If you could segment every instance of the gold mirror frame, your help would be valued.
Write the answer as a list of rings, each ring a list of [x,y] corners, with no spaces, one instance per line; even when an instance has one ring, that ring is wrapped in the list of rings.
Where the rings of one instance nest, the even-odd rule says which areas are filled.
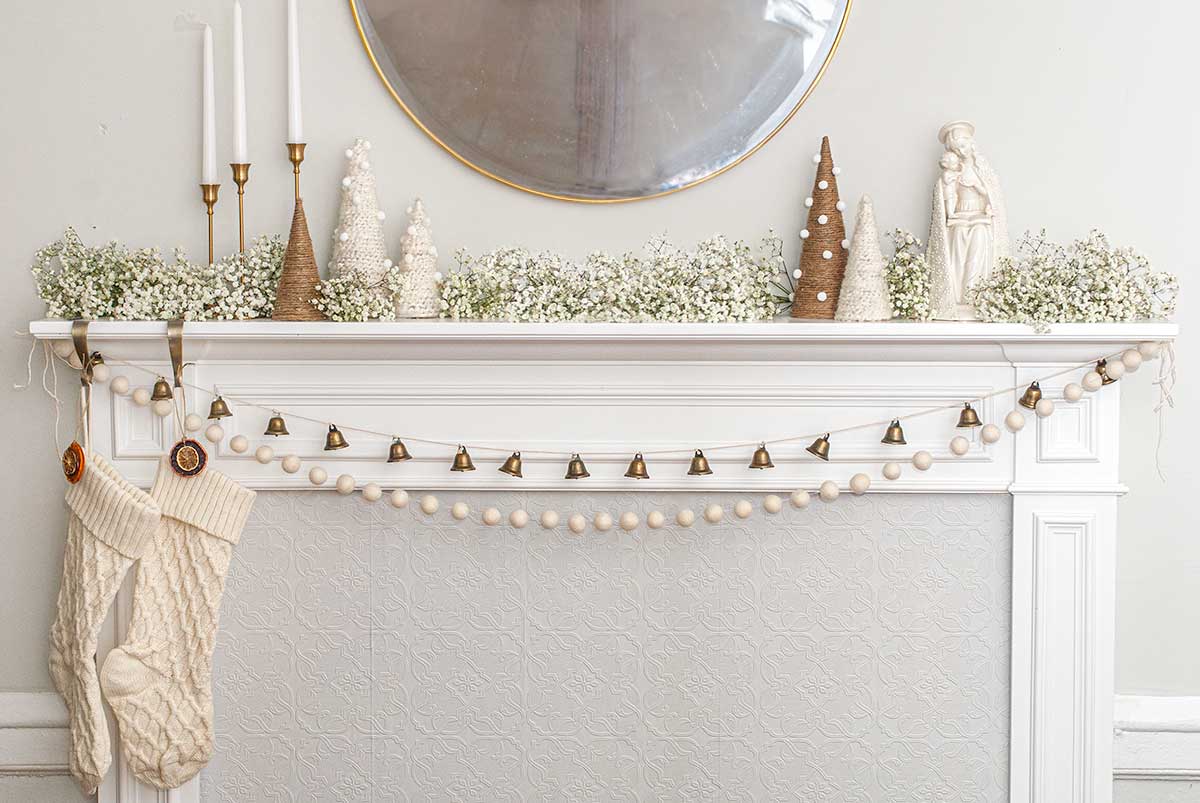
[[[783,119],[765,136],[733,161],[703,176],[680,186],[652,194],[625,197],[603,198],[584,198],[557,194],[522,185],[504,178],[467,159],[440,138],[424,124],[400,96],[385,73],[371,47],[358,7],[358,0],[348,0],[350,8],[361,42],[376,73],[391,96],[415,125],[434,142],[458,161],[480,174],[509,187],[541,197],[584,204],[612,204],[660,198],[702,184],[732,169],[756,153],[772,139],[796,114],[808,99],[820,82],[836,53],[850,16],[854,0],[846,0],[846,7],[831,47],[815,76],[799,100]]]

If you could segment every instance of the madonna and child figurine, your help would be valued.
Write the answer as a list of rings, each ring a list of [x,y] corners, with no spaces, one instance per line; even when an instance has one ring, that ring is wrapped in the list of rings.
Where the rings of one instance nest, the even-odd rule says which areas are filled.
[[[939,163],[942,170],[934,186],[932,215],[927,256],[931,271],[931,298],[935,318],[946,320],[971,320],[975,317],[966,293],[973,283],[990,275],[998,259],[1009,254],[1006,209],[998,178],[985,158],[976,151],[974,123],[956,120],[942,127],[937,136],[945,149]]]

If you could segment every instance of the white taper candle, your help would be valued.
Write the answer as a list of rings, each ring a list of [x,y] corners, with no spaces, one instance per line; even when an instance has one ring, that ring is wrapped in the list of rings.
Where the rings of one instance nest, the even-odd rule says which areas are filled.
[[[216,169],[215,99],[214,90],[213,42],[211,27],[206,25],[204,29],[203,62],[203,120],[202,143],[202,184],[219,184]]]
[[[302,124],[300,63],[298,20],[297,0],[288,0],[288,143],[298,144],[304,142]]]
[[[234,0],[234,152],[233,163],[249,164],[247,134],[244,44],[242,5],[240,0]]]

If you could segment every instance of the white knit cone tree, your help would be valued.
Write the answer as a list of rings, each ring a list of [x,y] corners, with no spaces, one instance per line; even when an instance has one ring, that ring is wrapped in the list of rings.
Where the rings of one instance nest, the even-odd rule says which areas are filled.
[[[886,262],[879,244],[879,237],[871,199],[864,195],[860,202],[846,270],[841,287],[836,315],[838,321],[885,321],[893,318],[888,288],[884,276]]]
[[[375,179],[368,156],[371,146],[369,141],[359,137],[352,147],[346,150],[347,172],[342,181],[342,193],[338,224],[333,233],[334,242],[329,270],[330,278],[357,275],[366,285],[381,285],[386,271],[394,264],[388,256],[383,223],[386,215],[379,209]]]
[[[404,272],[404,284],[397,298],[396,313],[399,318],[422,318],[437,317],[440,313],[440,286],[441,276],[437,269],[438,252],[433,242],[430,220],[419,197],[406,211],[409,217],[409,224],[401,240],[401,268]]]

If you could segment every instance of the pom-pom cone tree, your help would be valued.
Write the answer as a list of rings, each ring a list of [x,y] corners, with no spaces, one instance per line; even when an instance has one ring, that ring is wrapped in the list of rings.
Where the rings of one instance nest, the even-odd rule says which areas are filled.
[[[820,153],[813,157],[817,163],[817,173],[811,197],[805,201],[809,211],[807,227],[800,233],[803,241],[800,265],[801,275],[797,281],[791,311],[792,318],[834,319],[843,277],[845,271],[848,245],[842,213],[846,205],[839,198],[836,174],[840,172],[834,165],[828,137],[823,137]]]
[[[860,201],[853,238],[838,301],[836,319],[844,321],[884,321],[892,319],[892,311],[888,287],[883,273],[886,263],[879,244],[879,238],[872,203],[869,196],[864,196]]]
[[[408,209],[409,224],[401,241],[402,257],[401,267],[404,272],[404,283],[396,302],[396,315],[403,318],[419,318],[438,317],[440,309],[439,275],[437,271],[437,250],[433,243],[430,221],[425,211],[422,201],[418,197]]]
[[[392,262],[388,257],[383,225],[384,213],[379,209],[374,175],[368,157],[371,146],[367,140],[360,138],[346,151],[347,171],[342,181],[342,193],[338,224],[333,233],[333,248],[330,266],[330,278],[355,274],[368,285],[381,284]]]

